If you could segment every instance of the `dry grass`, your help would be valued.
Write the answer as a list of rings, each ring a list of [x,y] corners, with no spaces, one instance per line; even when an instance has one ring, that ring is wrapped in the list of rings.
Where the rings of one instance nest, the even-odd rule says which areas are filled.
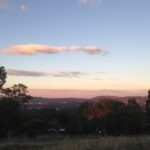
[[[1,141],[0,148],[0,150],[149,150],[150,148],[150,136],[145,136],[129,137],[125,137],[121,136],[123,137],[78,137],[74,138],[66,137],[50,137],[45,140],[41,139],[32,140],[24,139],[16,139],[9,141]]]

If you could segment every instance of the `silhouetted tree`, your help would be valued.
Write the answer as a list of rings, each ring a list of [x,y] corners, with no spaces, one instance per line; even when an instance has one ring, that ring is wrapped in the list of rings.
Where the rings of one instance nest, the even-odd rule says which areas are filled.
[[[139,134],[144,133],[145,123],[146,125],[146,120],[144,112],[140,105],[137,103],[135,99],[129,99],[127,104],[124,103],[119,101],[106,99],[102,99],[97,102],[93,103],[91,103],[87,102],[82,104],[80,108],[82,110],[81,113],[85,119],[84,123],[85,121],[86,126],[84,126],[83,129],[86,129],[88,125],[90,127],[88,128],[91,132],[94,128],[98,131],[100,131],[101,130],[103,135],[109,134],[110,135],[129,134]]]
[[[0,134],[1,138],[3,136],[12,136],[12,135],[17,133],[17,132],[20,128],[19,129],[20,123],[20,103],[16,101],[9,97],[4,97],[0,99]]]
[[[135,99],[129,99],[127,104],[124,110],[124,113],[122,115],[122,121],[124,125],[124,133],[127,134],[140,134],[144,132],[145,120],[145,116],[143,111],[139,104],[137,103]]]
[[[80,109],[82,115],[89,120],[93,118],[94,116],[93,109],[94,111],[94,103],[90,102],[85,102],[81,104]]]
[[[99,100],[96,104],[95,102],[94,113],[95,117],[101,119],[102,121],[102,125],[101,127],[103,128],[101,128],[103,135],[106,135],[106,131],[107,133],[106,128],[107,118],[111,113],[113,110],[113,108],[111,100],[106,99],[103,99]]]
[[[111,103],[111,112],[107,117],[106,128],[107,134],[114,135],[119,135],[123,133],[122,130],[123,129],[122,126],[123,126],[122,117],[124,110],[126,106],[125,103],[124,103],[120,101],[112,100],[110,101]]]
[[[148,90],[148,94],[146,102],[146,110],[149,115],[150,113],[150,90]]]
[[[148,90],[148,95],[146,101],[146,115],[147,113],[146,117],[147,115],[147,120],[146,129],[147,133],[150,133],[150,90]]]
[[[27,86],[23,84],[19,83],[20,84],[15,84],[11,87],[13,96],[25,96],[26,95],[28,91],[27,90]]]
[[[4,94],[9,97],[13,97],[12,98],[17,100],[22,103],[25,103],[29,101],[32,97],[28,95],[27,96],[28,90],[27,91],[28,87],[25,85],[20,83],[18,84],[14,84],[12,87],[8,88],[2,88],[6,81],[6,79],[7,73],[4,67],[2,67],[4,66],[0,67],[0,92]]]
[[[94,130],[101,130],[104,136],[105,135],[107,134],[107,128],[106,130],[107,124],[112,118],[110,118],[111,115],[115,116],[116,111],[118,111],[119,112],[122,108],[123,104],[112,100],[106,99],[100,99],[99,101],[94,103],[86,102],[82,104],[80,108],[81,110],[81,112],[84,118],[85,118],[89,121],[85,124],[88,124],[89,128],[91,127],[96,129]],[[108,124],[110,125],[110,123]],[[110,126],[108,127],[110,128]]]
[[[6,81],[7,73],[4,67],[2,65],[0,68],[0,90],[1,92],[2,88]]]

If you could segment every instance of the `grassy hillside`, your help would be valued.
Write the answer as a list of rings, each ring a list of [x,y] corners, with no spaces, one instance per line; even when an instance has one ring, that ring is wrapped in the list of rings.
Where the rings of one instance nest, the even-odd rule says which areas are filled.
[[[33,140],[23,139],[17,139],[9,141],[1,141],[0,148],[0,150],[142,150],[149,150],[150,146],[150,137],[148,136],[137,136],[135,137],[77,137],[73,138],[67,137],[50,137],[45,139],[41,138]]]

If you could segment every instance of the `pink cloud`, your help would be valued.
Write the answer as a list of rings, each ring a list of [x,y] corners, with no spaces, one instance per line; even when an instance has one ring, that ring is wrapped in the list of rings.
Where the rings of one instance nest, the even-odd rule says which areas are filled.
[[[106,51],[102,48],[100,48],[96,46],[87,46],[83,48],[83,52],[84,51],[88,53],[93,54],[100,53]]]
[[[2,50],[3,53],[6,54],[19,54],[26,55],[30,55],[38,53],[51,53],[51,54],[55,53],[59,53],[67,50],[66,47],[56,46],[43,45],[37,44],[28,44],[24,45],[15,45],[11,46],[8,48]]]
[[[22,45],[13,45],[7,48],[1,50],[1,53],[6,54],[16,54],[27,55],[31,55],[39,53],[43,53],[50,54],[59,53],[67,51],[76,52],[81,52],[79,51],[85,52],[89,54],[97,54],[106,53],[107,51],[106,49],[98,47],[99,46],[72,46],[68,47],[64,46],[53,46],[49,45],[33,44],[24,44]]]
[[[71,51],[76,52],[81,51],[91,54],[97,54],[102,53],[108,51],[103,48],[101,48],[97,46],[82,46],[84,47],[80,46],[76,45],[78,46],[71,46],[70,49]]]

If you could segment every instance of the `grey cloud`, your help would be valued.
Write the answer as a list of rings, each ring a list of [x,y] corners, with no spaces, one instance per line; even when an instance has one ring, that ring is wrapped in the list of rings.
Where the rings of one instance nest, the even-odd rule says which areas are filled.
[[[29,71],[20,70],[12,69],[8,69],[7,71],[8,75],[17,76],[35,76],[36,77],[45,76],[47,75],[41,72]]]
[[[86,75],[88,73],[84,73],[77,71],[73,71],[69,72],[61,71],[63,72],[59,71],[61,72],[56,72],[51,74],[51,76],[56,77],[65,77],[72,78],[73,77],[78,78],[83,75]]]
[[[44,76],[55,77],[70,78],[78,78],[83,75],[86,75],[86,73],[84,73],[77,71],[61,71],[48,73],[44,72],[30,71],[22,70],[12,69],[8,69],[7,71],[8,75],[17,76],[25,76],[40,77]]]

